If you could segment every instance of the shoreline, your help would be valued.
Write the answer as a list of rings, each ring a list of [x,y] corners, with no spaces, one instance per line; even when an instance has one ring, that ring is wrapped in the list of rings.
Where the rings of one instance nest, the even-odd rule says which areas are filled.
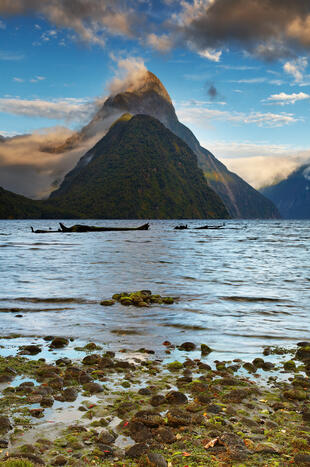
[[[17,457],[27,459],[33,465],[164,466],[263,466],[310,465],[310,386],[309,375],[310,343],[300,343],[293,349],[269,348],[251,363],[236,359],[226,362],[218,361],[212,362],[212,353],[205,347],[197,349],[193,343],[188,342],[178,348],[171,342],[162,342],[166,357],[159,359],[153,349],[140,349],[136,352],[113,349],[91,342],[81,347],[80,342],[70,343],[69,339],[46,336],[37,342],[17,347],[14,355],[0,358],[0,435],[1,465],[10,465],[4,459]],[[7,336],[12,350],[16,338]],[[276,364],[270,361],[273,353],[279,358]],[[195,358],[198,350],[202,350],[200,358]],[[172,361],[176,355],[181,359]]]

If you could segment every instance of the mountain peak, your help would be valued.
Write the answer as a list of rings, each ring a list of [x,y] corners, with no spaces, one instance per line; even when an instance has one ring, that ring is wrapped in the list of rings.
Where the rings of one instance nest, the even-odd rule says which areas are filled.
[[[120,89],[115,90],[107,100],[106,105],[112,104],[113,106],[120,101],[127,100],[138,99],[140,100],[145,98],[148,96],[150,97],[156,95],[161,97],[171,105],[172,105],[172,101],[166,89],[162,83],[157,76],[150,71],[146,70],[146,71],[140,74],[133,79],[129,79],[127,83]]]
[[[166,89],[162,83],[156,75],[147,70],[143,77],[142,77],[136,82],[128,86],[125,92],[131,92],[139,95],[140,96],[146,93],[151,92],[155,92],[160,95],[170,103],[172,104],[171,99]]]

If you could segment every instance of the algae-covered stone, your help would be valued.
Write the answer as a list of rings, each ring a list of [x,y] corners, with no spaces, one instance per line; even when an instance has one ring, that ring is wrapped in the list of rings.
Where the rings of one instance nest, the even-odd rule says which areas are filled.
[[[98,383],[94,382],[91,382],[84,384],[83,389],[91,393],[92,394],[96,394],[102,392],[103,392],[104,389],[103,386]]]
[[[0,433],[6,433],[11,430],[12,427],[10,421],[9,417],[4,415],[0,415]]]
[[[21,347],[20,348],[20,353],[24,355],[35,355],[41,352],[41,350],[40,346],[31,344],[32,345],[25,345]]]
[[[120,303],[124,306],[129,306],[133,304],[133,302],[130,297],[122,297],[120,301]]]
[[[78,390],[72,387],[69,387],[65,389],[62,394],[65,401],[67,401],[72,402],[76,400],[78,396]]]
[[[109,299],[107,300],[102,300],[100,303],[100,305],[105,306],[111,306],[115,304],[115,300],[113,299]]]
[[[102,358],[99,354],[90,354],[92,355],[87,355],[87,356],[83,358],[82,363],[85,365],[91,365],[100,363],[100,362]]]
[[[53,339],[50,345],[51,348],[62,348],[68,345],[69,344],[69,340],[67,338],[61,337],[57,337]]]
[[[165,403],[166,402],[166,398],[162,395],[154,395],[150,400],[150,404],[155,407],[156,407]]]
[[[167,414],[167,424],[170,426],[174,427],[185,426],[190,425],[191,421],[191,416],[187,413],[178,409],[171,409]]]
[[[141,457],[147,450],[147,445],[142,443],[138,443],[130,447],[126,452],[126,456],[133,459]]]
[[[296,365],[294,361],[292,360],[288,360],[290,361],[286,361],[283,365],[284,369],[287,371],[296,371]]]
[[[147,459],[146,460],[148,466],[151,467],[167,467],[168,465],[165,459],[161,454],[153,452],[151,452],[146,455]]]
[[[255,373],[257,371],[257,367],[253,364],[249,362],[245,362],[247,363],[244,363],[243,368],[247,370],[250,373]]]
[[[212,352],[212,349],[207,345],[202,343],[201,346],[201,355],[205,356],[206,355],[207,355]]]
[[[285,398],[295,400],[302,401],[307,399],[307,395],[306,391],[295,389],[292,389],[285,391],[284,394],[283,394]]]
[[[196,346],[194,343],[190,342],[185,342],[181,344],[179,348],[181,350],[187,351],[191,351],[195,350]]]
[[[183,404],[188,402],[187,396],[181,392],[177,391],[171,391],[165,396],[168,403],[173,404]]]
[[[182,363],[178,361],[173,361],[175,362],[168,363],[167,368],[171,371],[179,370],[183,368],[183,364]]]
[[[262,367],[264,364],[265,363],[263,359],[261,358],[255,358],[252,363],[253,363],[253,365],[257,368],[262,368]]]
[[[174,304],[174,299],[171,297],[162,297],[162,302],[165,304]]]

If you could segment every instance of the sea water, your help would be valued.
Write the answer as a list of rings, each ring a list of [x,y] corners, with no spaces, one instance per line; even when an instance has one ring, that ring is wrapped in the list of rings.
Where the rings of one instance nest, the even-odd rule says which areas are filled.
[[[137,349],[143,347],[159,350],[163,348],[162,343],[167,340],[175,344],[191,341],[197,344],[205,343],[216,350],[215,356],[225,358],[247,358],[260,354],[264,346],[293,346],[299,341],[310,340],[310,221],[247,221],[236,220],[226,221],[224,228],[217,230],[194,230],[199,224],[220,225],[221,221],[186,221],[189,230],[173,230],[181,221],[150,221],[150,231],[32,234],[30,227],[58,230],[58,221],[0,221],[0,332],[2,336],[16,333],[28,336],[57,335],[104,343],[113,348]],[[117,303],[110,307],[100,306],[100,300],[110,298],[116,292],[150,289],[154,294],[178,297],[174,305],[153,305],[148,308],[125,307]],[[145,221],[121,220],[77,222],[105,226],[138,226]],[[74,221],[63,221],[67,225],[72,225]]]

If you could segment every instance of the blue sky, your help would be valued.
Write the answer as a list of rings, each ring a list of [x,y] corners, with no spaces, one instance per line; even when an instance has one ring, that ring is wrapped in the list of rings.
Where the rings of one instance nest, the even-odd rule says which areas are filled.
[[[310,47],[310,8],[305,1],[269,0],[261,0],[261,10],[254,0],[178,0],[142,0],[133,2],[117,0],[73,0],[69,3],[64,0],[17,0],[13,2],[0,1],[0,135],[8,136],[35,132],[39,129],[58,126],[78,129],[90,119],[96,99],[108,95],[109,84],[119,69],[120,59],[143,62],[164,84],[173,100],[179,119],[192,129],[203,145],[209,149],[221,160],[257,187],[273,176],[285,175],[302,160],[310,158],[309,129],[310,81],[309,51]]]

